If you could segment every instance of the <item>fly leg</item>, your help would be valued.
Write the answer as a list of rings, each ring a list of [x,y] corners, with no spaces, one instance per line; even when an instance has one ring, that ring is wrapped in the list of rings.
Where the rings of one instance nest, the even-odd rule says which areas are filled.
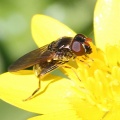
[[[86,54],[83,56],[82,57],[83,60],[82,60],[78,58],[76,59],[79,61],[80,61],[84,63],[89,67],[91,66],[86,62],[84,61],[89,60],[93,61],[91,62],[95,61]]]
[[[78,79],[80,82],[81,80],[76,72],[71,66],[63,65],[63,67],[70,69],[71,69]]]
[[[35,97],[36,93],[41,89],[41,80],[44,76],[44,75],[57,68],[59,66],[57,64],[53,63],[48,63],[50,64],[46,63],[45,62],[46,66],[44,64],[44,68],[43,68],[38,64],[34,65],[33,68],[34,72],[37,77],[38,78],[39,78],[38,88],[31,94],[32,95],[23,101],[25,101],[29,100]]]
[[[88,59],[90,59],[91,61],[95,61],[86,54],[84,56]]]
[[[30,96],[26,99],[22,101],[26,101],[32,99],[36,93],[40,90],[41,86],[41,82],[39,77],[38,88],[30,95],[32,96]]]
[[[32,99],[36,93],[40,90],[41,86],[41,80],[40,75],[41,69],[39,65],[40,64],[37,64],[33,66],[33,70],[35,74],[39,80],[38,84],[38,88],[31,94],[31,97],[30,95],[27,99],[23,100],[26,101]]]

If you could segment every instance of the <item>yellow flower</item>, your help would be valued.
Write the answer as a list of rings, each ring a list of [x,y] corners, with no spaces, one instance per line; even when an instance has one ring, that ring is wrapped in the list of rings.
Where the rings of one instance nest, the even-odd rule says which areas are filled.
[[[37,87],[38,80],[32,71],[24,70],[18,71],[20,72],[10,73],[8,72],[0,75],[0,98],[9,103],[25,110],[41,114],[44,114],[39,116],[28,119],[31,120],[62,120],[60,119],[67,120],[103,120],[101,119],[108,120],[114,120],[112,119],[119,120],[120,118],[120,53],[120,36],[118,31],[120,31],[120,14],[119,10],[120,8],[120,4],[119,0],[98,0],[95,11],[94,20],[95,39],[97,46],[101,49],[97,49],[91,42],[91,45],[93,52],[89,57],[84,63],[77,60],[76,61],[78,67],[73,66],[81,81],[78,80],[75,74],[73,74],[71,70],[67,68],[63,70],[64,72],[70,79],[52,75],[52,74],[47,75],[41,82],[42,87],[39,92],[34,99],[24,102],[22,100],[29,96]],[[47,16],[41,15],[35,15],[32,20],[32,31],[33,37],[39,47],[49,43],[54,40],[62,36],[73,36],[77,34],[67,27],[55,20]],[[99,50],[102,49],[103,51]]]

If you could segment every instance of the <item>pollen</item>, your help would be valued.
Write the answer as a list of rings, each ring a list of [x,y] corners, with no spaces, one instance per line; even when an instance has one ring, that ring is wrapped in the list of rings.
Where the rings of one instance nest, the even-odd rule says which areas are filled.
[[[105,112],[105,114],[108,114],[111,109],[112,109],[114,105],[120,103],[120,67],[118,63],[119,63],[120,57],[119,59],[120,55],[118,53],[120,53],[120,46],[111,46],[107,47],[105,52],[102,51],[97,49],[85,60],[82,62],[78,61],[78,60],[76,61],[78,66],[77,70],[77,74],[78,74],[81,81],[74,77],[72,77],[72,80],[76,82],[74,83],[77,83],[75,88],[72,88],[76,91],[83,102],[87,101],[90,105],[94,105],[95,106],[101,111]],[[91,56],[92,58],[92,59],[90,58]],[[116,55],[117,52],[117,56]]]

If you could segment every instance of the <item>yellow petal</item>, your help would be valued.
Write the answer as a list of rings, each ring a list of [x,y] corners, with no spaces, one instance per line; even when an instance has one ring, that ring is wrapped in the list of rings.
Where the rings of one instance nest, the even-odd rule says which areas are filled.
[[[106,57],[106,61],[107,65],[112,66],[117,66],[118,65],[119,67],[120,61],[120,45],[108,46],[107,44],[106,47],[105,51]]]
[[[79,118],[74,110],[65,110],[67,111],[63,111],[58,113],[56,112],[51,114],[43,115],[35,117],[28,119],[29,120],[81,120],[83,119]],[[57,108],[56,107],[56,109],[57,109]]]
[[[105,45],[108,44],[112,45],[116,44],[120,44],[120,0],[97,0],[97,2],[94,13],[94,26],[95,40],[97,47],[98,47],[104,50],[105,49]]]
[[[44,114],[47,113],[60,111],[68,109],[71,109],[71,106],[68,102],[66,98],[70,95],[74,95],[74,93],[75,92],[71,91],[72,81],[71,81],[67,79],[61,79],[60,77],[49,75],[44,78],[42,82],[41,80],[41,89],[34,99],[33,97],[33,99],[26,101],[22,101],[25,99],[29,97],[34,91],[38,86],[38,80],[31,70],[29,71],[26,70],[22,71],[14,73],[5,73],[1,75],[0,76],[0,98],[5,101],[9,103],[25,110],[31,111],[32,112]]]
[[[65,25],[62,23],[48,16],[38,14],[34,16],[33,15],[32,21],[31,28],[32,26],[31,30],[32,28],[32,35],[34,40],[39,47],[43,46],[50,43],[52,41],[56,40],[61,37],[66,36],[71,36],[69,37],[75,36],[76,33],[69,28]]]

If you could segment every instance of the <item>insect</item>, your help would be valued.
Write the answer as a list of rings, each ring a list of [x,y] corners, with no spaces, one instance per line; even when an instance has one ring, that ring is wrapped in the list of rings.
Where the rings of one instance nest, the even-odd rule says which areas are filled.
[[[82,34],[77,34],[74,38],[72,37],[62,37],[55,41],[51,42],[51,43],[46,45],[42,47],[32,51],[26,54],[20,58],[15,62],[11,65],[10,66],[8,69],[9,72],[13,72],[17,71],[33,66],[33,69],[36,75],[39,78],[39,82],[42,76],[43,76],[48,73],[57,68],[68,62],[69,62],[70,59],[74,59],[78,56],[86,55],[91,53],[92,51],[92,49],[89,43],[90,41],[91,43],[91,39],[86,37]],[[32,98],[40,88],[40,81],[39,84],[39,86],[32,94],[27,100]]]

